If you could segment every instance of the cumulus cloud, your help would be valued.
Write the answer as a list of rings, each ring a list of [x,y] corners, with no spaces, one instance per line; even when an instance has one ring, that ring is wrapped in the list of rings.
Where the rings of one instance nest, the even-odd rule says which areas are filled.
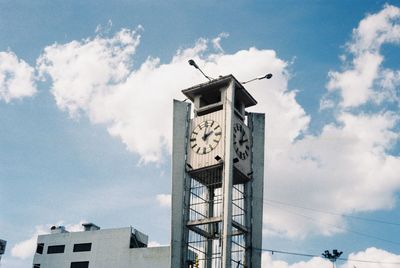
[[[212,43],[215,50],[216,49],[218,51],[224,52],[223,47],[222,49],[221,42],[222,38],[228,38],[229,36],[229,34],[224,32],[222,33],[220,33],[216,38],[212,39]]]
[[[38,235],[41,235],[49,233],[47,227],[43,225],[41,225],[35,227],[35,231],[32,236],[28,239],[15,244],[12,248],[11,251],[11,255],[14,257],[22,259],[26,259],[30,257],[34,254],[36,247],[36,243]]]
[[[46,47],[43,53],[38,60],[37,65],[39,72],[42,77],[49,74],[53,83],[51,89],[57,104],[61,109],[69,112],[71,116],[76,116],[81,112],[87,112],[90,117],[91,113],[91,105],[94,100],[112,92],[114,86],[125,80],[130,73],[131,57],[134,53],[141,37],[133,31],[123,29],[111,38],[102,38],[99,36],[93,39],[89,39],[80,41],[75,41],[62,45],[56,44]]]
[[[18,99],[31,96],[35,94],[37,90],[36,88],[34,72],[34,68],[32,67],[24,61],[20,59],[12,52],[0,52],[0,99],[7,103],[14,99]]]
[[[390,252],[372,247],[365,250],[366,251],[362,251],[355,253],[351,253],[348,257],[349,261],[344,264],[339,267],[341,268],[354,268],[355,266],[359,267],[368,268],[390,268],[400,264],[400,256]]]
[[[273,255],[272,257],[270,253],[263,253],[262,256],[262,267],[265,268],[313,268],[330,267],[331,265],[329,261],[318,257],[315,257],[307,261],[303,261],[292,264],[290,264],[284,261],[278,260],[274,260]]]
[[[349,254],[345,261],[338,261],[338,263],[342,263],[341,265],[337,264],[337,267],[344,268],[352,268],[356,267],[371,268],[390,268],[400,263],[400,255],[396,255],[392,253],[379,249],[373,247],[360,252],[354,253]],[[305,261],[298,262],[290,264],[284,261],[277,260],[269,253],[262,253],[262,268],[310,268],[331,267],[331,263],[327,260],[320,257],[314,257],[309,260]]]
[[[392,113],[369,115],[365,114],[357,115],[343,113],[337,117],[339,124],[326,124],[319,136],[307,135],[302,139],[290,144],[283,153],[269,152],[267,172],[267,199],[282,200],[292,204],[306,204],[311,207],[327,211],[335,211],[339,213],[350,213],[358,211],[370,211],[378,209],[394,207],[395,201],[395,193],[399,190],[400,158],[388,155],[387,151],[400,136],[392,128],[398,123],[399,117]],[[301,236],[317,227],[317,232],[321,231],[327,235],[333,232],[343,232],[345,228],[342,217],[326,214],[321,216],[301,211],[307,215],[297,215],[283,206],[272,202],[266,202],[266,220],[268,226],[279,233],[291,236]],[[316,218],[313,222],[310,217]]]
[[[187,60],[193,58],[212,75],[227,74],[233,72],[246,79],[262,73],[267,69],[276,72],[276,84],[283,84],[286,79],[283,73],[285,64],[282,60],[278,59],[272,50],[259,50],[254,48],[240,51],[232,55],[206,53],[208,49],[209,41],[200,38],[193,47],[178,50],[169,63],[162,64],[159,58],[150,57],[135,70],[132,66],[132,58],[139,43],[140,37],[138,33],[124,29],[119,32],[114,36],[109,38],[98,36],[92,39],[71,42],[66,44],[55,44],[46,48],[38,61],[38,67],[42,76],[49,76],[53,82],[52,87],[52,92],[59,108],[69,112],[73,118],[82,114],[87,115],[93,123],[106,125],[110,134],[121,139],[130,151],[137,153],[141,156],[143,162],[159,162],[162,158],[162,151],[171,151],[171,130],[172,98],[183,98],[180,90],[197,83],[204,82],[204,78],[195,70],[188,67]],[[285,89],[282,85],[280,97],[284,103],[284,98],[294,101],[294,93],[284,93]],[[254,66],[252,69],[244,66]],[[157,122],[152,125],[148,122]]]
[[[148,246],[149,247],[158,247],[162,246],[159,242],[155,241],[149,241]]]
[[[79,223],[75,224],[67,224],[65,227],[67,231],[72,232],[79,232],[84,231],[84,227],[82,225],[83,223],[87,223],[89,221],[83,220],[82,219]],[[60,222],[62,223],[58,223],[57,225],[61,225],[64,223]]]
[[[342,217],[292,208],[273,201],[285,200],[288,204],[300,204],[320,210],[348,214],[359,212],[394,208],[396,199],[395,195],[400,189],[400,158],[389,153],[399,140],[398,126],[400,118],[398,108],[392,111],[380,105],[382,101],[396,101],[396,88],[399,84],[397,70],[385,69],[382,64],[384,58],[380,53],[381,45],[388,43],[398,43],[400,35],[399,28],[400,9],[392,6],[385,6],[382,11],[365,17],[354,31],[352,41],[347,44],[348,50],[354,57],[350,65],[344,61],[344,70],[340,72],[330,72],[327,87],[329,94],[321,100],[321,109],[333,108],[335,120],[324,125],[318,134],[306,133],[303,137],[285,144],[276,142],[274,137],[267,138],[267,156],[266,177],[267,181],[266,198],[273,200],[266,202],[265,217],[265,233],[293,237],[302,237],[314,232],[329,235],[339,232],[346,232],[346,223]],[[331,95],[334,90],[340,91],[341,96],[340,100]],[[369,108],[363,108],[363,104],[373,99]],[[349,110],[350,107],[358,107],[358,110]]]
[[[329,74],[329,81],[327,87],[330,92],[339,91],[342,99],[340,103],[342,107],[356,107],[364,104],[370,101],[377,103],[390,101],[399,103],[399,94],[394,87],[399,85],[400,81],[399,70],[391,70],[383,67],[384,57],[381,50],[384,44],[400,44],[400,8],[390,5],[386,5],[379,13],[367,15],[360,23],[357,28],[353,30],[352,39],[347,45],[346,56],[342,57],[344,60],[344,67],[342,71],[331,71]]]
[[[30,238],[26,240],[17,243],[12,247],[11,252],[11,256],[21,259],[26,259],[32,257],[34,253],[36,248],[37,238],[40,235],[49,234],[50,227],[54,225],[59,226],[63,224],[63,221],[60,221],[56,224],[51,224],[39,225],[35,227],[35,230]],[[82,223],[86,222],[85,220],[81,220],[78,224],[68,224],[65,226],[67,231],[74,232],[83,231]]]

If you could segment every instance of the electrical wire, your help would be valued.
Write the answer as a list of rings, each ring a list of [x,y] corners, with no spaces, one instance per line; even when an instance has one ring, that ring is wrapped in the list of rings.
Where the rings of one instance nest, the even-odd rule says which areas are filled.
[[[357,235],[374,239],[389,243],[393,244],[400,245],[400,242],[398,242],[390,240],[375,236],[370,235],[360,232],[348,229],[341,226],[336,225],[322,222],[319,220],[309,216],[304,215],[300,213],[295,212],[286,210],[284,209],[279,209],[282,211],[295,215],[305,218],[309,220],[317,222],[337,228],[347,232],[352,233]],[[269,205],[271,204],[266,204]]]
[[[322,255],[307,253],[303,253],[288,251],[271,249],[263,248],[258,248],[252,247],[253,250],[261,251],[266,252],[270,252],[271,254],[275,254],[275,253],[288,255],[304,257],[315,258],[315,257],[320,258],[324,258],[320,256]],[[337,260],[350,262],[367,263],[379,264],[392,265],[400,265],[400,262],[393,262],[375,261],[371,260],[355,259],[339,257]],[[183,241],[173,240],[171,241],[176,242],[181,242]]]
[[[277,250],[269,249],[261,248],[263,249],[257,248],[253,248],[253,249],[261,251],[266,251],[271,253],[272,254],[276,253],[281,254],[292,255],[296,256],[309,257],[322,257],[319,255],[314,254],[302,253],[294,252]],[[380,261],[364,260],[357,259],[341,258],[337,258],[337,260],[352,262],[372,263],[377,264],[383,264],[396,265],[400,265],[400,262],[384,262]]]
[[[367,218],[356,216],[338,213],[325,211],[318,209],[291,204],[275,200],[269,199],[264,199],[264,203],[269,202],[279,204],[285,206],[293,207],[311,211],[328,214],[342,217],[371,222],[382,224],[392,225],[396,226],[400,226],[400,223],[391,222],[389,221],[385,221],[377,219]]]

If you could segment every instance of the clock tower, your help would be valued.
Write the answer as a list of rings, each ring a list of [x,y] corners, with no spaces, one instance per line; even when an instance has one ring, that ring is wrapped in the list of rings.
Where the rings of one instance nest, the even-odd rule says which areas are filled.
[[[200,268],[261,267],[264,155],[264,129],[265,123],[264,114],[246,112],[246,108],[256,105],[256,101],[235,77],[228,75],[181,91],[193,104],[174,100],[173,139],[172,183],[171,268]]]

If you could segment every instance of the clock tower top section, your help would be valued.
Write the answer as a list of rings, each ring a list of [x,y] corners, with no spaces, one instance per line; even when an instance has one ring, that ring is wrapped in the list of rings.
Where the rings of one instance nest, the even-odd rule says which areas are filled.
[[[226,90],[232,82],[234,89],[234,109],[236,115],[243,120],[245,116],[245,108],[253,106],[257,104],[257,102],[236,78],[232,75],[227,75],[211,81],[209,82],[200,84],[181,91],[183,94],[194,103],[194,112],[196,116],[199,116],[214,112],[223,109],[224,101],[226,94]]]

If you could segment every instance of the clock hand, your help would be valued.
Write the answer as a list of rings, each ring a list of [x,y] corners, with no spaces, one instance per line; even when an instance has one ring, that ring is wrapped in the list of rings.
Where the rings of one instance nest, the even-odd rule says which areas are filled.
[[[206,135],[207,131],[207,127],[206,125],[205,130],[202,138],[203,140],[204,141],[205,141],[207,137],[207,133]]]
[[[246,142],[248,142],[248,139],[244,140],[239,140],[239,144],[241,145]]]
[[[208,132],[210,133],[205,134],[205,139],[206,139],[214,132],[212,131]]]

